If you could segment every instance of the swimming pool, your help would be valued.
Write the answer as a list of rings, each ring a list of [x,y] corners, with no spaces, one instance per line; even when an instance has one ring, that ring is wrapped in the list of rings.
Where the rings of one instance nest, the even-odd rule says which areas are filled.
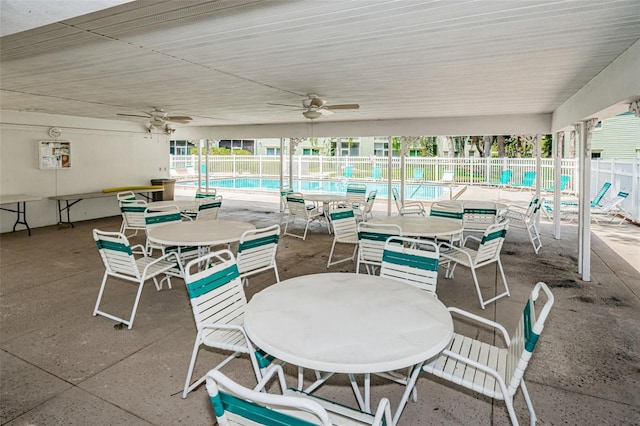
[[[220,189],[223,188],[243,190],[263,191],[272,192],[279,192],[280,188],[280,180],[276,178],[235,177],[235,178],[209,179],[209,186]],[[314,180],[294,180],[294,191],[301,192],[322,192],[345,193],[348,181]],[[430,186],[426,183],[419,184],[413,183],[405,183],[405,198],[409,199],[424,200],[437,200],[444,194],[448,194],[449,188],[438,186]],[[388,187],[386,182],[357,182],[360,183],[365,183],[367,187],[367,192],[377,190],[377,196],[383,198],[388,198]],[[180,185],[191,186],[197,186],[197,181],[180,182]],[[391,185],[399,190],[400,185],[395,183]],[[205,187],[205,181],[201,181],[201,187]]]

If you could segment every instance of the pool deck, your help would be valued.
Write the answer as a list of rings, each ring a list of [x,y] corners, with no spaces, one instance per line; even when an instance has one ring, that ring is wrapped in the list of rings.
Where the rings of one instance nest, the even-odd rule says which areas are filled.
[[[151,284],[144,289],[133,329],[114,329],[115,321],[91,315],[104,269],[90,232],[94,228],[114,231],[120,227],[120,216],[76,223],[76,228],[36,227],[29,238],[24,231],[0,234],[0,424],[25,426],[44,424],[140,425],[213,424],[214,416],[204,387],[198,388],[183,401],[181,393],[196,331],[184,282],[175,278],[172,290],[156,291]],[[556,300],[525,376],[540,425],[638,425],[640,414],[640,226],[592,225],[592,282],[582,282],[577,271],[577,225],[563,222],[561,240],[551,238],[551,222],[541,221],[543,249],[536,257],[524,231],[510,228],[501,256],[512,294],[481,310],[467,270],[457,270],[454,280],[439,278],[437,293],[440,300],[448,306],[456,306],[501,323],[512,331],[521,313],[526,296],[537,281],[546,281]],[[427,424],[456,425],[504,425],[509,423],[505,405],[422,373],[417,383],[418,402],[409,401],[400,419],[399,426]],[[313,224],[306,241],[290,237],[280,238],[277,260],[281,279],[312,273],[355,271],[351,262],[325,268],[332,240],[325,227]],[[224,199],[219,218],[248,221],[259,227],[280,222],[279,199],[276,195],[220,192]],[[469,187],[461,199],[484,199],[527,205],[531,193]],[[356,404],[347,379],[337,375],[319,390],[320,395],[350,405]],[[105,298],[111,310],[123,312],[130,309],[134,288],[116,284]],[[395,408],[403,388],[374,377],[372,389],[372,404],[385,395]],[[247,359],[239,359],[224,368],[225,373],[247,386],[255,384]],[[245,290],[248,299],[274,282],[273,274],[268,272],[252,277]],[[221,352],[201,350],[195,375],[201,375],[223,357]],[[480,285],[488,294],[496,290],[494,267],[479,270]],[[530,421],[522,394],[515,396],[515,410],[521,425]],[[387,208],[386,200],[377,198],[373,215],[383,215]],[[289,385],[295,384],[296,369],[288,365],[284,368]],[[194,194],[177,190],[176,197],[191,198]],[[145,242],[140,235],[132,243]]]

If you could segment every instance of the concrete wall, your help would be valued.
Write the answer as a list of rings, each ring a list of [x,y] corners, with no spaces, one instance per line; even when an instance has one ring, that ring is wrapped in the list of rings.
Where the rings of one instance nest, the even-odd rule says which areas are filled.
[[[0,118],[0,195],[25,194],[41,196],[43,200],[27,203],[27,219],[31,228],[57,224],[57,203],[47,198],[51,196],[101,191],[106,188],[135,185],[149,185],[152,178],[169,177],[168,135],[161,133],[148,133],[141,124],[109,120],[101,120],[33,113],[21,113],[2,110]],[[62,128],[62,134],[58,139],[72,142],[72,168],[63,170],[39,170],[37,143],[42,140],[52,140],[47,131],[52,127]],[[71,221],[77,221],[120,214],[115,195],[111,197],[83,200],[71,208]],[[15,213],[0,210],[0,232],[11,231],[16,217]],[[15,204],[1,207],[15,208]]]

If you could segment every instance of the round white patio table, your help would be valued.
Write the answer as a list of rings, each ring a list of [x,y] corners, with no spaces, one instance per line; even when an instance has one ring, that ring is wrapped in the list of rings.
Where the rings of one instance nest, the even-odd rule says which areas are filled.
[[[224,220],[197,220],[195,221],[186,221],[169,224],[150,229],[148,235],[149,240],[155,243],[170,246],[210,246],[229,243],[239,241],[241,236],[245,231],[255,229],[254,225],[247,222]]]
[[[194,200],[167,200],[165,201],[156,201],[147,203],[147,208],[151,209],[160,207],[164,207],[172,205],[176,205],[180,210],[182,212],[196,212],[198,209],[198,202]]]
[[[244,327],[250,339],[261,349],[281,360],[301,367],[330,373],[308,388],[308,392],[320,385],[333,373],[349,374],[359,403],[365,411],[370,411],[369,373],[381,373],[412,367],[403,397],[394,416],[395,425],[414,386],[423,363],[437,355],[448,345],[453,335],[452,317],[446,307],[436,298],[417,288],[389,278],[369,275],[348,273],[323,273],[292,278],[273,285],[254,295],[248,304],[244,316]],[[365,374],[364,401],[351,374]]]
[[[322,210],[328,224],[330,224],[329,210],[331,203],[337,203],[346,202],[346,195],[337,193],[321,192],[323,193],[303,193],[303,197],[306,201],[310,201],[316,204],[322,202]],[[332,226],[328,225],[329,231],[331,234],[331,227]]]
[[[429,238],[445,238],[463,232],[463,222],[460,220],[429,216],[425,217],[397,216],[382,216],[369,219],[367,223],[394,224],[400,226],[403,236]]]
[[[506,209],[510,206],[504,203],[490,201],[478,200],[446,200],[444,201],[438,201],[437,204],[442,206],[451,208],[460,207],[464,209],[466,207],[473,207],[474,204],[481,203],[494,203],[497,210],[502,210]]]

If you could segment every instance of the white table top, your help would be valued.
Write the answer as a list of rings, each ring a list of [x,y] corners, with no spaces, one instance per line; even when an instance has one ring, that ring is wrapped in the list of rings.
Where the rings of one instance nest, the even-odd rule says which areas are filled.
[[[437,204],[447,207],[455,207],[460,206],[464,209],[466,207],[473,207],[474,204],[478,203],[482,203],[484,204],[489,202],[495,204],[497,210],[502,210],[506,209],[510,206],[504,203],[490,201],[478,200],[447,200],[443,201],[438,201]]]
[[[418,364],[440,353],[449,343],[453,335],[453,322],[450,314],[444,305],[434,297],[415,287],[387,278],[363,274],[341,273],[323,273],[296,277],[273,285],[254,295],[248,304],[244,316],[244,326],[250,339],[261,349],[283,361],[307,368],[334,373],[368,373],[385,372]]]
[[[305,193],[303,194],[305,201],[320,202],[326,203],[337,202],[341,202],[346,201],[346,195],[342,194],[330,193]]]
[[[164,245],[201,246],[208,246],[228,243],[239,241],[241,236],[245,231],[256,229],[253,224],[246,222],[223,220],[196,220],[173,223],[161,226],[149,230],[148,239],[153,242]]]
[[[194,200],[168,200],[166,201],[156,201],[147,203],[147,207],[150,208],[164,207],[172,205],[176,205],[181,211],[198,211],[198,202]]]
[[[383,216],[369,219],[369,223],[395,224],[400,226],[403,236],[431,238],[440,237],[447,237],[454,234],[457,234],[463,231],[463,222],[460,220],[429,216],[425,217],[419,216]]]
[[[10,195],[0,195],[0,204],[20,203],[21,202],[38,201],[42,198],[39,196],[24,194],[12,194]]]

